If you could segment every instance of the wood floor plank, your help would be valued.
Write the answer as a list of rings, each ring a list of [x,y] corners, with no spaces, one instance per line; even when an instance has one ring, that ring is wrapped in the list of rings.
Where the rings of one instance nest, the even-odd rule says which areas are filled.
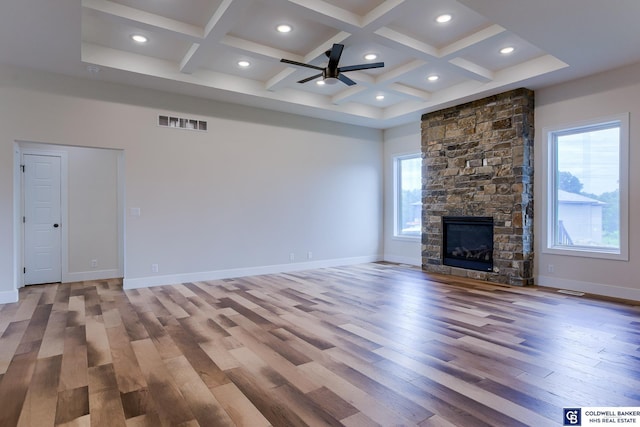
[[[213,387],[227,383],[229,380],[225,374],[211,359],[198,344],[187,332],[178,321],[176,324],[166,326],[170,337],[176,345],[180,352],[189,362],[198,374],[201,379],[207,387]]]
[[[223,371],[239,367],[240,363],[228,352],[232,348],[237,348],[237,346],[229,346],[226,344],[227,340],[223,339],[217,339],[204,343],[198,344],[211,360]]]
[[[383,425],[413,425],[415,424],[401,414],[395,412],[385,407],[382,403],[354,384],[320,364],[315,362],[311,362],[297,367],[315,381],[321,384],[370,418]]]
[[[88,386],[91,421],[91,425],[97,427],[124,427],[126,424],[123,407],[121,402],[114,368],[112,364],[102,364],[89,368],[89,386]]]
[[[0,339],[0,374],[5,374],[25,333],[29,324],[29,320],[22,320],[20,321],[10,322]]]
[[[17,425],[24,402],[28,392],[28,388],[31,381],[33,373],[35,369],[37,350],[26,353],[17,354],[12,360],[0,384],[0,402],[2,402],[2,411],[0,411],[0,425],[5,426],[10,426]]]
[[[71,327],[80,326],[85,324],[85,300],[84,295],[76,295],[74,296],[70,296],[67,314],[67,327]]]
[[[271,425],[269,421],[262,414],[240,390],[234,383],[231,382],[211,389],[211,391],[233,421],[237,427],[266,427]]]
[[[226,372],[232,381],[247,398],[264,416],[274,426],[305,426],[307,425],[294,410],[276,396],[268,389],[258,383],[250,373],[241,368],[236,368]]]
[[[158,317],[151,311],[139,312],[139,320],[146,330],[149,336],[153,342],[157,351],[163,359],[168,359],[179,356],[181,352],[177,345],[171,337]]]
[[[58,425],[63,425],[90,414],[89,413],[89,405],[88,386],[85,386],[72,389],[66,389],[58,393],[55,424]]]
[[[68,327],[65,329],[64,346],[61,371],[58,389],[60,391],[75,389],[88,386],[88,368],[86,338],[86,330],[84,325]]]
[[[132,342],[132,346],[148,386],[149,392],[155,403],[155,408],[162,419],[167,420],[163,425],[168,424],[177,425],[195,420],[194,416],[184,399],[162,359],[151,338]]]
[[[141,389],[146,387],[146,383],[126,331],[125,327],[121,323],[120,325],[106,329],[113,364],[119,390],[122,393],[127,393]]]
[[[112,359],[109,341],[104,323],[95,317],[91,317],[86,319],[86,337],[88,366],[93,367],[112,363]]]
[[[21,410],[18,426],[23,427],[34,426],[32,427],[53,425],[55,421],[58,393],[57,387],[62,363],[62,355],[55,356],[38,359],[36,362],[35,371]]]
[[[195,368],[186,358],[181,356],[165,362],[178,387],[199,424],[205,426],[233,426],[234,423],[204,382],[202,380]]]
[[[64,336],[66,327],[67,317],[66,312],[62,311],[53,310],[50,316],[42,339],[42,343],[39,351],[38,358],[45,358],[58,355],[62,355],[64,350]]]
[[[543,288],[517,288],[456,277],[427,274],[420,269],[383,262],[305,271],[189,283],[123,291],[121,279],[113,279],[26,287],[19,290],[20,302],[0,306],[0,426],[166,426],[231,425],[255,427],[271,426],[506,426],[553,426],[562,424],[562,408],[586,406],[640,406],[640,303],[574,297]]]
[[[262,330],[249,332],[241,328],[233,328],[233,336],[237,338],[245,347],[253,352],[270,368],[291,384],[295,384],[298,389],[304,393],[317,389],[320,386],[302,375],[294,367],[302,363],[293,363],[288,359],[282,356],[282,353],[287,354],[291,354],[293,350],[287,350],[288,346],[284,343],[280,344],[279,352],[274,348],[274,344],[267,332]],[[237,357],[238,353],[232,350],[231,354]],[[242,363],[243,359],[242,357],[238,360]],[[244,363],[251,363],[245,359]],[[262,340],[263,335],[268,337]],[[306,358],[307,362],[312,361]],[[299,361],[296,357],[295,361]]]

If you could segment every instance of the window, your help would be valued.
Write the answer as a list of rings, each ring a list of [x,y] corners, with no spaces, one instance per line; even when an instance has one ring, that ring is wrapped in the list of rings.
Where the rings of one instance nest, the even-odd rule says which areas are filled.
[[[421,154],[411,154],[413,155],[400,156],[394,158],[395,180],[395,198],[396,202],[395,229],[395,237],[421,237],[421,231],[422,204],[421,199],[422,187],[421,164]]]
[[[548,228],[546,248],[548,252],[617,259],[627,259],[627,237],[628,117],[620,116],[615,118],[547,131],[549,156],[548,179]]]

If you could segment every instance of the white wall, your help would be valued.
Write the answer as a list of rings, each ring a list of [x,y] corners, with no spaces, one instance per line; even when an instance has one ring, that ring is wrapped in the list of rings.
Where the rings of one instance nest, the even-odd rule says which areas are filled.
[[[0,71],[0,261],[0,292],[11,292],[15,285],[14,233],[16,225],[16,214],[14,209],[13,146],[15,140],[124,150],[125,207],[125,286],[132,287],[273,271],[376,260],[382,257],[382,232],[383,148],[381,131],[130,87],[3,67]],[[209,132],[200,132],[157,127],[157,115],[167,113],[207,120]],[[130,216],[131,207],[141,208],[141,217]],[[159,273],[151,273],[151,264],[159,264]]]
[[[636,166],[640,163],[640,63],[631,66],[536,91],[535,130],[535,163],[536,167],[535,182],[535,240],[536,264],[539,284],[622,298],[640,300],[640,230],[637,219],[640,211],[640,172]],[[545,161],[543,146],[546,142],[542,129],[587,120],[610,116],[630,112],[629,207],[629,261],[606,260],[544,253],[542,236],[546,229],[542,202],[547,195],[542,166]],[[553,265],[553,273],[549,272],[548,265]]]
[[[421,123],[419,122],[386,130],[384,135],[384,257],[386,261],[403,263],[421,266],[421,243],[420,238],[416,239],[394,237],[394,169],[393,160],[394,156],[421,153]]]

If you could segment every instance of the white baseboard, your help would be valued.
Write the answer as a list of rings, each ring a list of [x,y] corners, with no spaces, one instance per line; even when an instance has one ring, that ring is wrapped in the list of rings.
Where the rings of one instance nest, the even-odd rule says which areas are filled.
[[[384,255],[384,261],[401,264],[405,264],[415,266],[421,266],[422,264],[422,260],[420,257],[416,258],[410,257],[406,257],[391,255]]]
[[[13,303],[18,302],[19,298],[19,294],[17,289],[14,289],[10,291],[1,291],[0,294],[0,304]]]
[[[122,274],[116,269],[109,269],[107,270],[95,270],[80,272],[68,273],[64,274],[63,279],[63,283],[74,282],[86,281],[95,280],[101,280],[113,278],[122,277]]]
[[[538,276],[537,285],[563,289],[605,296],[609,297],[625,299],[629,300],[640,301],[640,289],[630,288],[596,283],[579,281],[575,280],[558,278],[550,276]]]
[[[274,274],[306,270],[321,268],[325,268],[374,262],[382,260],[381,256],[365,256],[359,257],[338,259],[311,261],[307,262],[273,265],[242,268],[169,275],[153,276],[137,278],[124,278],[123,283],[123,289],[132,289],[175,284],[189,282],[213,280],[251,276],[266,274]]]

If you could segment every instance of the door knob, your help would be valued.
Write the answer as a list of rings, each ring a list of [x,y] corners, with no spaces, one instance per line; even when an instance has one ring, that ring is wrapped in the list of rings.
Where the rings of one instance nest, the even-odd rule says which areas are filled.
[[[57,224],[53,224],[54,229],[55,228],[58,228],[59,226],[59,224],[55,223]]]

